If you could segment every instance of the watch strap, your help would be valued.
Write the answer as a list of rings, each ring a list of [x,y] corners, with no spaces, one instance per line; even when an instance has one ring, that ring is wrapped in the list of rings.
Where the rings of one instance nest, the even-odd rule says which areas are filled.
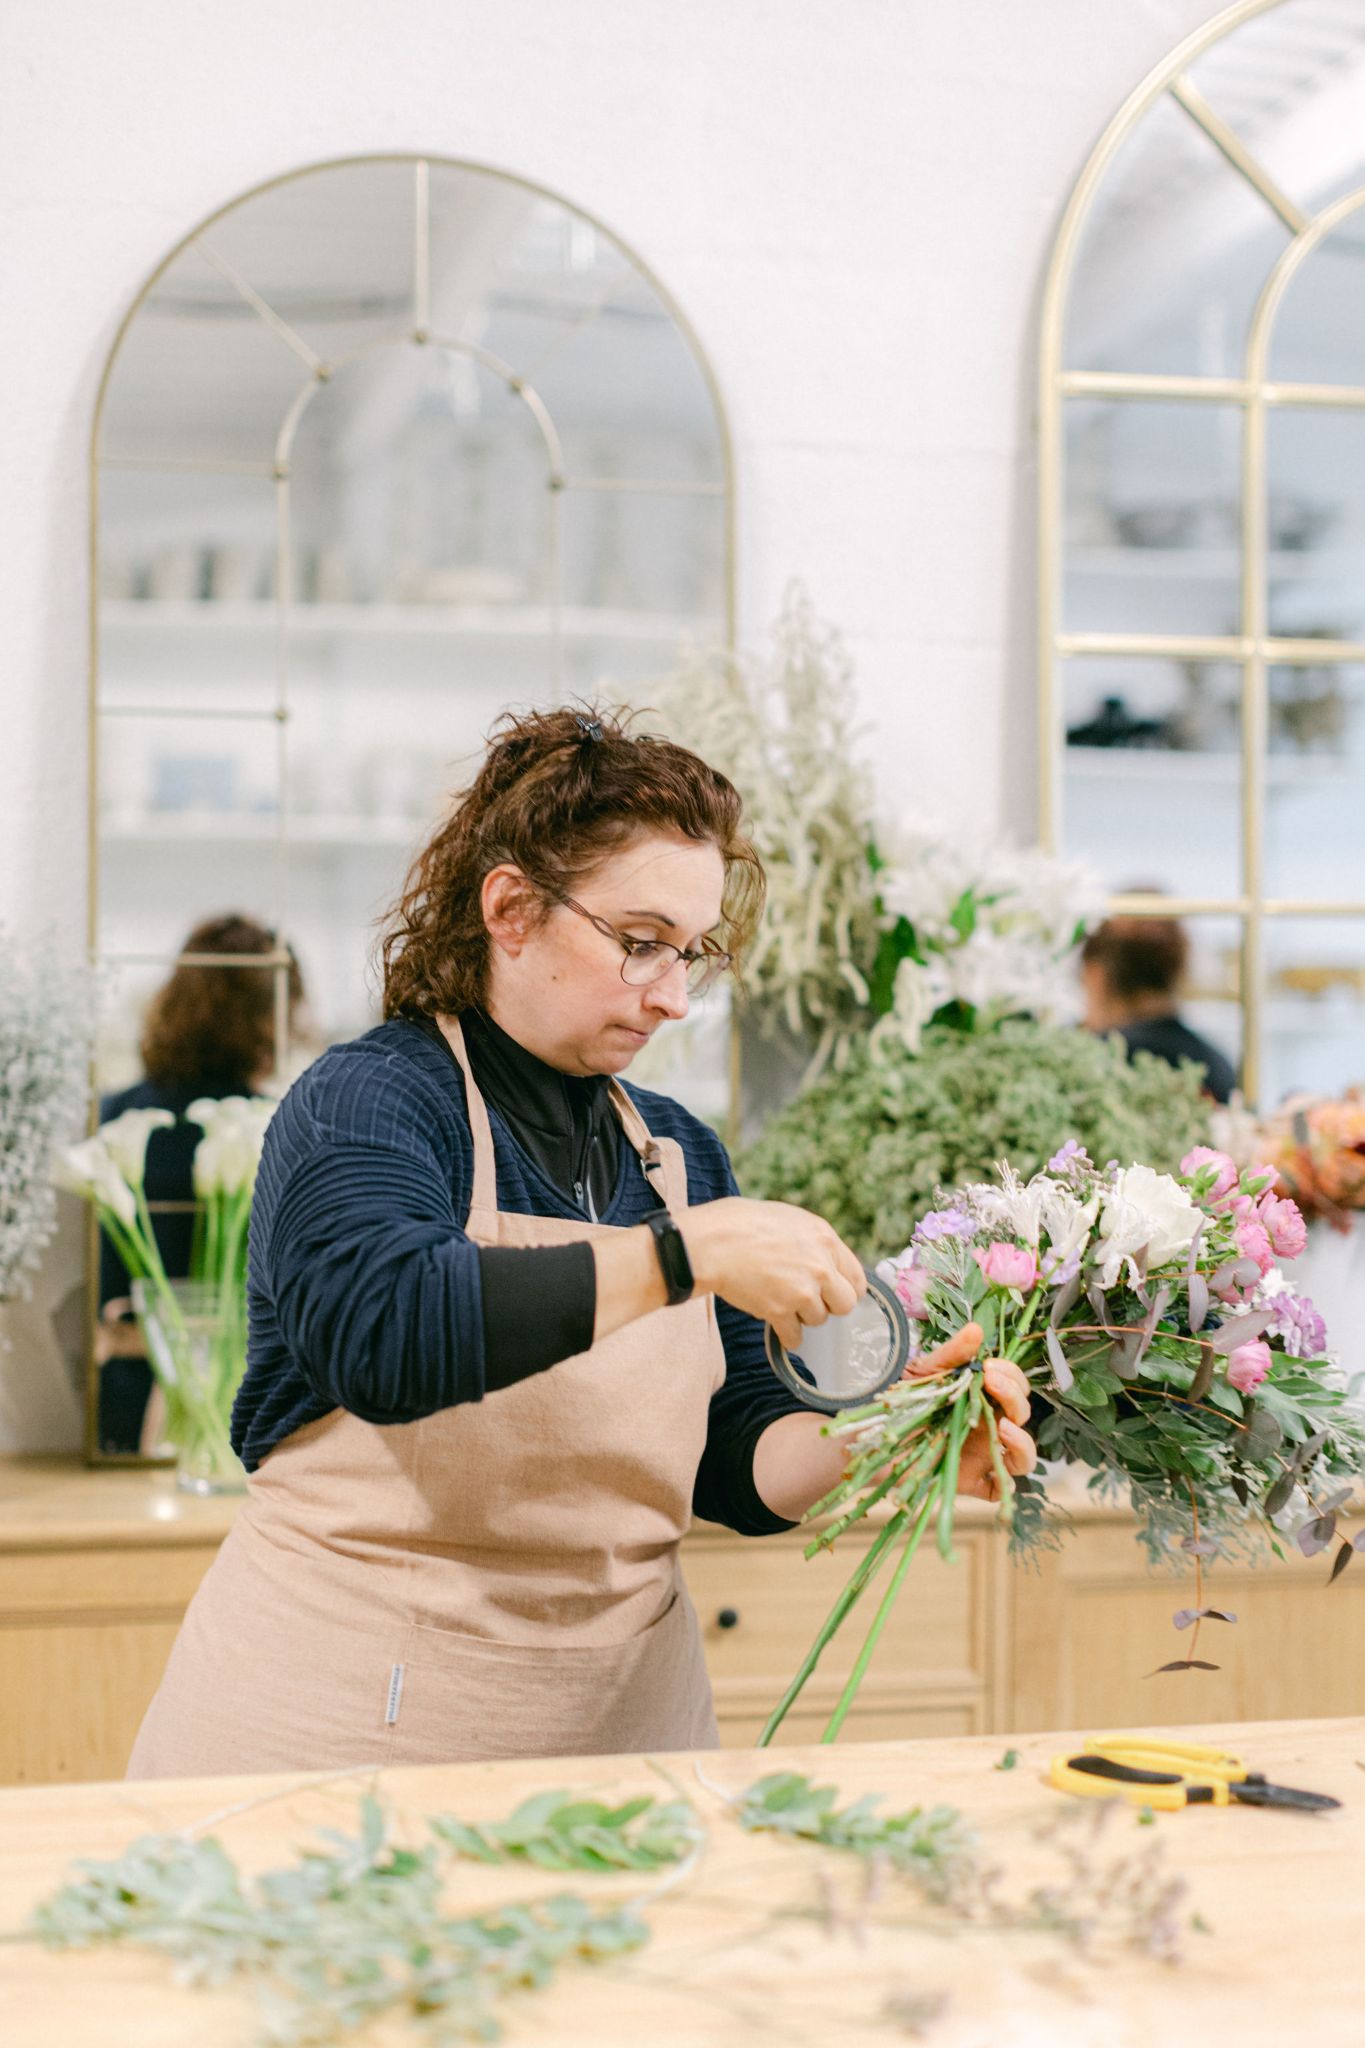
[[[644,1220],[653,1233],[656,1253],[667,1288],[668,1306],[678,1305],[690,1299],[694,1291],[695,1281],[684,1237],[675,1220],[665,1207],[648,1214]]]

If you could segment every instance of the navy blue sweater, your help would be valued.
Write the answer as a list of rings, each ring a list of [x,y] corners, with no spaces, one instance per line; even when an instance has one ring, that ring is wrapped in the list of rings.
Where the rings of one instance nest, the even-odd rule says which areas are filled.
[[[473,1150],[462,1074],[443,1046],[407,1020],[394,1020],[326,1053],[294,1083],[268,1127],[249,1233],[249,1361],[232,1416],[232,1439],[249,1471],[289,1434],[340,1407],[376,1424],[405,1423],[487,1393],[478,1248],[464,1234],[473,1178]],[[761,1323],[718,1300],[716,1307],[728,1372],[711,1402],[706,1443],[694,1488],[694,1512],[746,1534],[772,1533],[792,1526],[766,1508],[753,1483],[753,1454],[759,1436],[775,1418],[801,1409],[766,1365]],[[715,1134],[674,1100],[625,1084],[653,1134],[678,1139],[686,1159],[689,1201],[699,1203],[738,1192],[726,1150]],[[539,1170],[490,1103],[500,1210],[581,1220],[581,1213]],[[630,1228],[658,1204],[631,1145],[621,1144],[615,1194],[601,1221]]]

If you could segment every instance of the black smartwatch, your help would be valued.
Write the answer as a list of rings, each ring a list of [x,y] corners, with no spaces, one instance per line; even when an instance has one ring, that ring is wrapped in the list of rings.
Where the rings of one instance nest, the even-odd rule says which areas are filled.
[[[667,1288],[668,1305],[678,1305],[688,1300],[693,1293],[695,1282],[685,1241],[681,1231],[669,1211],[662,1208],[648,1214],[644,1219],[653,1233],[656,1251]]]

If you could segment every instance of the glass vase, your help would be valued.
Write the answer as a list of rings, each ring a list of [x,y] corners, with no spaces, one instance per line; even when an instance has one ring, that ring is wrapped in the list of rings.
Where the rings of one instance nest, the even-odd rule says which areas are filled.
[[[230,1442],[229,1423],[233,1400],[246,1365],[246,1312],[241,1287],[217,1287],[201,1282],[174,1279],[162,1287],[144,1280],[133,1283],[132,1295],[146,1343],[148,1357],[165,1402],[164,1438],[175,1454],[178,1488],[195,1494],[210,1495],[245,1490],[246,1473]]]

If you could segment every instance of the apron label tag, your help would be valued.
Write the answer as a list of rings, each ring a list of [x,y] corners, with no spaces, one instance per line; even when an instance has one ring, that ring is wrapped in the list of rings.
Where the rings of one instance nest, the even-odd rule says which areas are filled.
[[[400,1663],[392,1666],[389,1684],[385,1720],[387,1725],[393,1725],[397,1721],[402,1694],[404,1677],[404,1665]]]

